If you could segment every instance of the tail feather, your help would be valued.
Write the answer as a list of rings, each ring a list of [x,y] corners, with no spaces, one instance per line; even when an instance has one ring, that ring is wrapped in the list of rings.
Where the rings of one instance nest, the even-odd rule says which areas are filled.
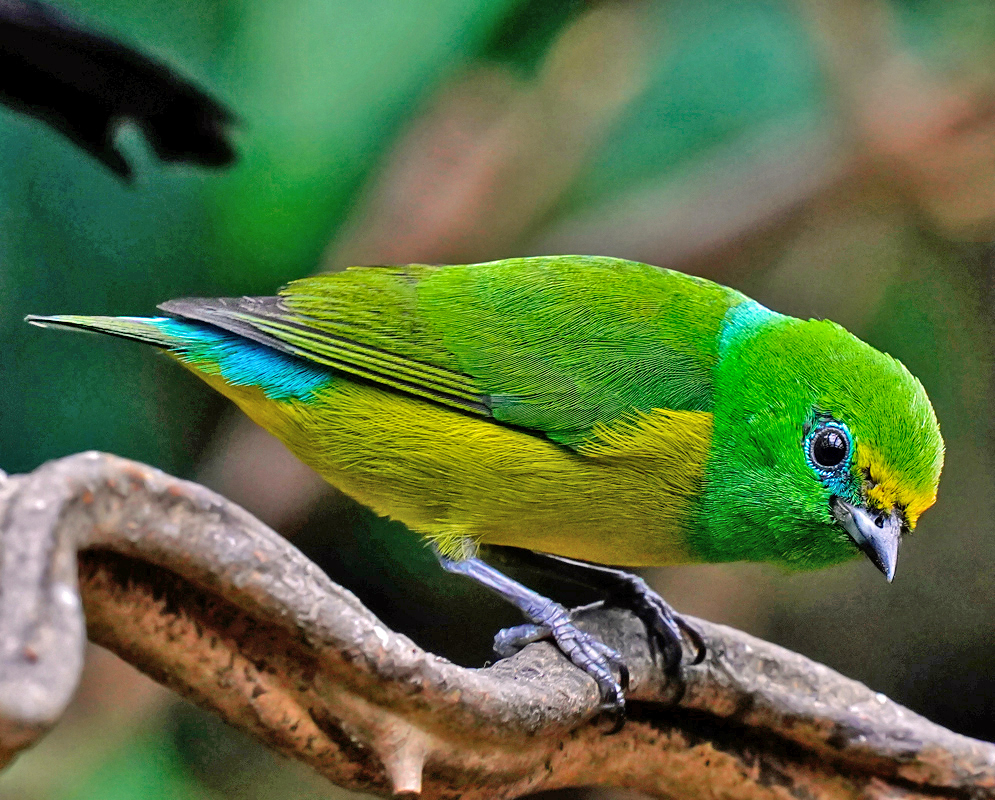
[[[163,349],[202,377],[219,376],[230,386],[257,386],[271,399],[309,398],[314,390],[329,384],[333,378],[332,371],[327,368],[278,351],[232,332],[202,322],[181,320],[165,317],[123,317],[60,315],[56,316],[31,316],[26,321],[37,326],[74,329],[100,333],[149,344]],[[225,388],[214,386],[224,393]]]
[[[162,348],[169,349],[183,346],[187,340],[182,334],[182,324],[173,319],[162,317],[127,317],[66,315],[48,316],[29,315],[24,319],[31,324],[41,327],[53,327],[73,329],[100,333],[149,344]]]

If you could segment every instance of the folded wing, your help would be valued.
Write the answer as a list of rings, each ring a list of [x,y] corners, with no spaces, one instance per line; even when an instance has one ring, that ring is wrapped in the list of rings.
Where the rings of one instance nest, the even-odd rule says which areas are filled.
[[[605,258],[570,256],[517,259],[467,266],[362,267],[292,282],[277,297],[176,300],[160,306],[168,314],[208,323],[355,378],[546,436],[572,448],[591,438],[592,428],[655,409],[706,411],[711,409],[711,374],[722,317],[742,296],[710,282],[636,263]]]

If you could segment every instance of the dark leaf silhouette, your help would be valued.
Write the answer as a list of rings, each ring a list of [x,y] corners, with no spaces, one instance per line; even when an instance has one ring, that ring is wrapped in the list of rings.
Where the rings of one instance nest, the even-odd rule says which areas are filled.
[[[120,121],[131,120],[141,128],[159,158],[168,162],[183,162],[216,167],[232,164],[236,155],[227,131],[235,119],[230,111],[172,69],[107,36],[87,30],[59,11],[34,0],[0,0],[0,102],[50,124],[125,180],[132,170],[114,143],[114,129]]]

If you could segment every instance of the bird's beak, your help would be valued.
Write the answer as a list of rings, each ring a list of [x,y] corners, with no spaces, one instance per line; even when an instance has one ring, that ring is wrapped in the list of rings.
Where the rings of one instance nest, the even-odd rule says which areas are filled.
[[[838,497],[833,497],[831,504],[832,513],[856,544],[881,571],[890,583],[893,579],[896,567],[902,526],[902,521],[898,511],[894,510],[889,514],[884,512],[872,513],[864,507],[853,505]]]

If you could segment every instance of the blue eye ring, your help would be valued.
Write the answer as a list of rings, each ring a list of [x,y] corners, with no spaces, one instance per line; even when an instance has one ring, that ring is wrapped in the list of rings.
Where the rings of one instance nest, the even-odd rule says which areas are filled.
[[[818,475],[827,476],[836,474],[848,470],[853,452],[853,442],[851,433],[845,424],[833,419],[824,419],[816,423],[806,437],[805,444],[805,455],[810,466]]]

